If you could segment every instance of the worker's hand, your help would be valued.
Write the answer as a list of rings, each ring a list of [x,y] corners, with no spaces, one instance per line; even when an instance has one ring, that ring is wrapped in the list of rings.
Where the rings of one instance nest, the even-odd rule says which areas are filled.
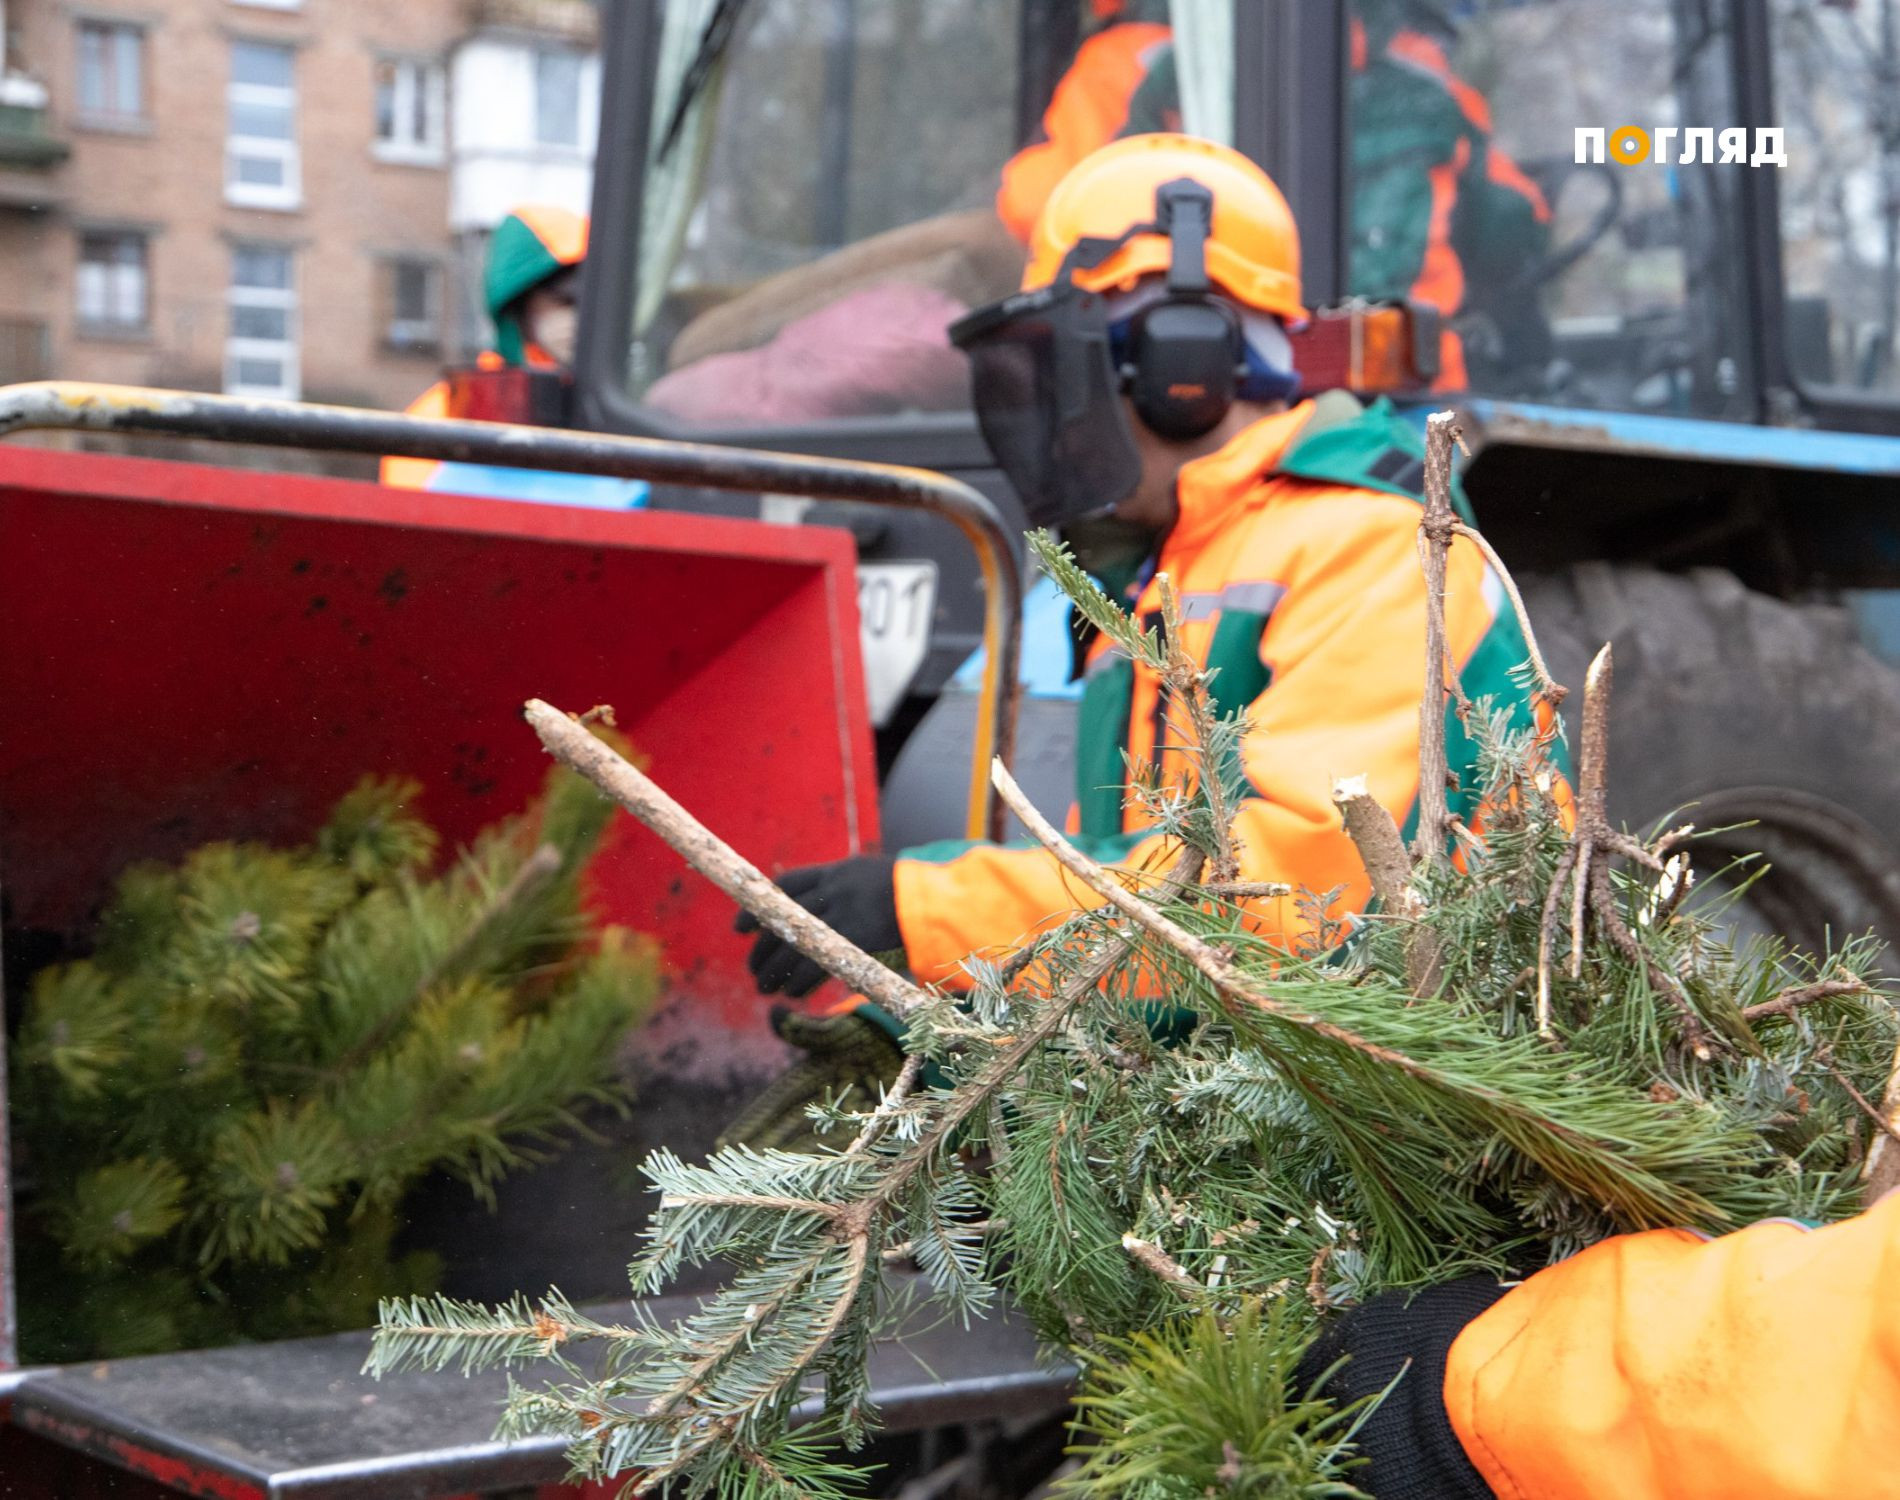
[[[903,941],[897,915],[893,878],[895,859],[881,855],[863,855],[832,863],[790,870],[777,879],[779,887],[812,914],[874,957],[903,952]],[[766,929],[750,913],[742,912],[734,925],[738,933],[759,933],[747,961],[760,993],[805,997],[828,977],[825,970],[777,935]]]
[[[1334,1363],[1344,1360],[1322,1388],[1338,1407],[1393,1387],[1366,1420],[1353,1441],[1368,1464],[1352,1473],[1350,1482],[1378,1500],[1493,1500],[1493,1493],[1465,1454],[1444,1406],[1443,1390],[1448,1352],[1464,1327],[1509,1291],[1492,1275],[1474,1275],[1411,1294],[1401,1291],[1382,1293],[1358,1307],[1331,1315],[1294,1375],[1294,1395],[1304,1394]]]

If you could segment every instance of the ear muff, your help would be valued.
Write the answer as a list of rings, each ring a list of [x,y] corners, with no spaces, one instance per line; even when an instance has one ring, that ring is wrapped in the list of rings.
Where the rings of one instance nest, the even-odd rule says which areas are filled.
[[[1124,345],[1123,384],[1139,419],[1159,436],[1172,441],[1187,441],[1209,432],[1225,418],[1233,403],[1246,359],[1243,328],[1237,311],[1222,301],[1202,295],[1177,293],[1140,310],[1131,318]]]

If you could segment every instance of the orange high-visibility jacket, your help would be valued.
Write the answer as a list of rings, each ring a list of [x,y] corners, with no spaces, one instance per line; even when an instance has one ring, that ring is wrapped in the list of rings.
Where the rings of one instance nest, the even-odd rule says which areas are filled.
[[[1472,1322],[1452,1345],[1443,1392],[1454,1431],[1488,1485],[1504,1500],[1890,1500],[1900,1497],[1900,1193],[1853,1219],[1813,1231],[1788,1221],[1769,1221],[1711,1241],[1684,1230],[1662,1230],[1610,1239],[1530,1278]]]
[[[1149,70],[1152,55],[1172,39],[1169,25],[1126,21],[1109,27],[1086,39],[1054,91],[1042,121],[1042,138],[1020,149],[1003,168],[996,201],[997,215],[1017,238],[1026,243],[1046,201],[1061,178],[1082,159],[1116,138],[1127,120],[1132,99]]]
[[[1426,590],[1417,550],[1423,468],[1419,436],[1382,406],[1342,421],[1319,418],[1311,401],[1249,426],[1222,449],[1185,466],[1178,481],[1180,515],[1157,560],[1180,596],[1186,647],[1215,676],[1209,688],[1217,708],[1249,715],[1241,759],[1251,789],[1235,823],[1244,880],[1287,882],[1297,890],[1344,892],[1333,914],[1363,910],[1370,884],[1332,798],[1336,778],[1360,775],[1402,828],[1411,820],[1418,787],[1419,708],[1425,668]],[[959,963],[973,953],[1006,950],[1100,900],[1039,848],[945,843],[903,852],[895,866],[895,894],[909,968],[922,980],[959,986]],[[1145,832],[1140,811],[1123,807],[1124,752],[1174,778],[1188,770],[1181,750],[1168,745],[1161,681],[1101,639],[1091,654],[1078,728],[1078,805],[1071,821],[1085,849],[1107,862],[1142,869],[1165,859],[1162,836]],[[1530,714],[1509,675],[1528,653],[1501,586],[1476,547],[1461,537],[1450,550],[1447,596],[1449,644],[1467,695]],[[1450,765],[1462,778],[1453,809],[1474,819],[1475,747],[1449,712],[1445,727]],[[1256,930],[1291,944],[1308,930],[1295,898],[1252,903]],[[1141,617],[1159,612],[1159,590],[1151,580],[1134,607]]]

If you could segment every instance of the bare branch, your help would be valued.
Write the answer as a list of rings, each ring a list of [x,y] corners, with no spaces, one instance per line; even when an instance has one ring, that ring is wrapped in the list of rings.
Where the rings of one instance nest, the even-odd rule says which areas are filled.
[[[1332,797],[1371,881],[1372,889],[1385,911],[1413,920],[1424,914],[1424,903],[1411,883],[1412,868],[1401,835],[1388,810],[1369,794],[1365,776],[1339,778]],[[1442,949],[1435,931],[1420,923],[1409,932],[1405,950],[1408,985],[1414,994],[1422,998],[1437,992],[1443,968]]]
[[[1372,891],[1386,910],[1398,915],[1415,916],[1423,905],[1411,883],[1411,869],[1401,835],[1388,810],[1369,793],[1365,775],[1338,778],[1331,796],[1370,879]]]
[[[925,994],[792,900],[754,866],[707,829],[649,778],[570,716],[535,698],[524,706],[524,715],[552,756],[577,772],[646,825],[690,864],[770,929],[851,987],[902,1019],[916,1011],[927,1000]]]
[[[1840,980],[1826,980],[1782,990],[1770,999],[1747,1007],[1743,1011],[1744,1019],[1751,1024],[1774,1016],[1788,1014],[1806,1004],[1847,995],[1866,993],[1870,987],[1857,977]]]
[[[1554,680],[1542,655],[1526,605],[1512,575],[1486,538],[1475,528],[1457,520],[1452,527],[1453,532],[1473,542],[1480,550],[1504,588],[1512,606],[1528,649],[1531,668],[1538,681],[1537,697],[1555,709],[1568,696],[1568,689]]]
[[[1880,1107],[1873,1115],[1882,1132],[1875,1136],[1865,1160],[1864,1173],[1863,1204],[1869,1207],[1900,1185],[1900,1048],[1897,1047]]]
[[[1418,547],[1426,585],[1427,626],[1425,687],[1420,702],[1418,824],[1411,855],[1415,863],[1435,867],[1443,862],[1450,816],[1447,799],[1449,769],[1445,742],[1448,660],[1445,595],[1449,551],[1457,519],[1451,503],[1451,450],[1458,429],[1454,415],[1443,411],[1426,418],[1425,510],[1420,522]]]

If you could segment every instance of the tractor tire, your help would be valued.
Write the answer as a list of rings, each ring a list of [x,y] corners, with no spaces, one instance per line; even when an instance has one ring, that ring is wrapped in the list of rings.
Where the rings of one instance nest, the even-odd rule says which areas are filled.
[[[1705,879],[1745,854],[1759,854],[1769,869],[1747,892],[1738,925],[1778,934],[1811,953],[1871,930],[1888,945],[1888,971],[1900,969],[1900,675],[1863,649],[1845,609],[1794,605],[1749,590],[1731,573],[1706,568],[1681,575],[1592,563],[1522,580],[1526,603],[1554,677],[1572,689],[1564,711],[1574,747],[1585,666],[1604,641],[1615,644],[1607,789],[1612,819],[1640,833],[1667,819],[1707,829],[1753,824],[1697,841],[1691,856]]]

